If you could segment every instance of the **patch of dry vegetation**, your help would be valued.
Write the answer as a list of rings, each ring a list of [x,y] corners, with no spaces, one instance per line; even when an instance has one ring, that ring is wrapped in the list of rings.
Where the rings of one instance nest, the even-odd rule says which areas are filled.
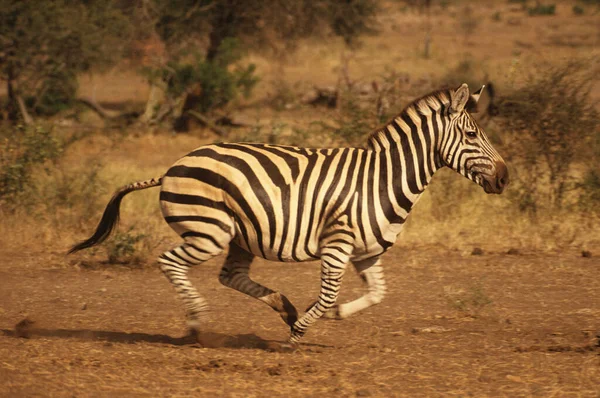
[[[246,61],[256,64],[260,81],[251,100],[239,102],[232,113],[245,119],[244,127],[228,128],[230,141],[259,141],[307,146],[336,146],[361,143],[370,131],[413,99],[441,86],[465,81],[474,86],[492,80],[498,91],[501,105],[519,100],[518,94],[535,92],[543,98],[552,91],[539,80],[530,80],[531,67],[545,62],[556,69],[566,59],[588,55],[584,69],[597,70],[597,63],[589,61],[598,50],[588,45],[563,46],[555,43],[554,36],[597,36],[597,16],[590,12],[574,17],[568,7],[558,6],[554,16],[530,18],[523,10],[508,3],[484,2],[464,12],[464,6],[433,3],[430,16],[416,8],[401,7],[395,2],[382,2],[379,17],[380,34],[363,38],[362,46],[350,52],[340,38],[325,43],[310,39],[295,43],[296,50],[280,57],[251,54]],[[502,197],[484,195],[480,188],[448,171],[440,171],[412,214],[398,244],[410,246],[434,244],[469,251],[476,245],[488,250],[504,251],[511,248],[544,250],[571,249],[589,250],[600,245],[600,237],[594,227],[598,221],[599,178],[592,168],[598,161],[598,128],[591,117],[587,136],[578,138],[585,150],[576,148],[568,170],[568,188],[560,205],[546,200],[554,188],[548,164],[527,167],[528,155],[544,155],[535,141],[525,151],[521,137],[533,138],[526,118],[519,127],[505,123],[517,117],[500,106],[501,115],[485,122],[485,127],[501,154],[506,158],[514,181]],[[98,124],[91,128],[81,121],[90,120],[90,111],[76,108],[53,119],[52,139],[68,143],[58,157],[32,163],[20,195],[1,198],[0,245],[7,251],[52,247],[52,251],[60,252],[92,231],[109,197],[116,188],[132,181],[161,175],[176,159],[202,144],[224,140],[198,126],[188,134],[175,134],[161,126],[114,129]],[[161,220],[156,189],[130,195],[123,204],[119,239],[83,256],[106,260],[115,249],[139,261],[153,263],[154,256],[178,238]],[[142,78],[134,79],[130,69],[81,79],[81,92],[117,107],[124,92],[128,103],[144,103],[149,89]],[[335,108],[307,105],[301,100],[309,88],[333,85],[340,101]],[[581,82],[581,107],[596,111],[600,85],[594,73]],[[523,189],[532,188],[532,172],[536,177],[536,215],[523,208]],[[422,56],[428,17],[432,25],[429,57]],[[572,107],[563,117],[565,126],[580,111]],[[1,146],[3,166],[16,160],[6,156],[9,146]],[[19,136],[14,129],[4,133],[7,140]],[[560,102],[548,103],[549,113],[555,112]],[[572,137],[568,132],[562,137],[569,143]],[[531,96],[526,101],[537,102]]]

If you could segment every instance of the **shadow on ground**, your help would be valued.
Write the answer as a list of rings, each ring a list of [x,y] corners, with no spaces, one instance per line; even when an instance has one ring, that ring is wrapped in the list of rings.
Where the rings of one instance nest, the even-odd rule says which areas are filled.
[[[1,333],[7,336],[18,338],[52,337],[93,341],[103,341],[115,343],[124,343],[128,344],[141,343],[167,344],[177,346],[194,346],[202,348],[258,349],[267,351],[288,352],[295,351],[296,347],[280,341],[266,340],[254,334],[229,335],[215,332],[192,333],[182,337],[173,337],[161,334],[132,333],[113,331],[102,331],[83,329],[51,329],[34,327],[34,322],[28,319],[24,319],[16,325],[14,330],[0,329]],[[308,346],[329,347],[324,345],[310,344],[304,344]]]

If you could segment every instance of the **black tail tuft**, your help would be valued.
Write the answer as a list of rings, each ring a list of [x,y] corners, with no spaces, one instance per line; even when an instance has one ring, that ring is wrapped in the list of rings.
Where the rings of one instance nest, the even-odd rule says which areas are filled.
[[[119,217],[119,211],[121,202],[124,196],[133,190],[130,186],[128,186],[121,189],[115,193],[109,202],[98,225],[94,234],[89,238],[73,246],[68,252],[69,255],[76,252],[96,245],[103,242],[112,232],[118,223]]]

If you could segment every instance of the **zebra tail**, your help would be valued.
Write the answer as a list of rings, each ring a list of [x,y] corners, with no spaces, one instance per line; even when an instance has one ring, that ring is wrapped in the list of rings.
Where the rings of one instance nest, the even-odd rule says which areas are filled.
[[[67,253],[71,254],[81,250],[86,249],[101,243],[106,240],[115,228],[118,223],[120,206],[122,200],[124,196],[133,191],[145,189],[161,185],[162,177],[133,183],[120,188],[113,196],[107,205],[100,221],[93,235],[89,238],[73,246]]]

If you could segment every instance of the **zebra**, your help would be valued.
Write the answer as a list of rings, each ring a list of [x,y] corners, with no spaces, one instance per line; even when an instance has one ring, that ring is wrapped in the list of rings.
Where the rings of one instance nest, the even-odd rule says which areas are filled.
[[[180,159],[161,177],[130,184],[118,189],[107,205],[94,235],[70,248],[71,253],[99,244],[109,236],[118,222],[120,202],[129,192],[160,186],[160,205],[164,219],[183,239],[183,243],[159,256],[160,268],[184,303],[189,331],[197,336],[207,316],[208,304],[186,276],[191,267],[229,250],[219,275],[222,284],[262,301],[276,311],[290,328],[288,343],[297,344],[312,324],[322,317],[342,319],[381,302],[387,292],[380,256],[393,245],[415,203],[420,198],[436,171],[445,165],[481,186],[486,193],[501,194],[509,181],[508,167],[469,112],[474,113],[483,88],[471,94],[466,83],[457,88],[438,90],[415,100],[389,122],[371,133],[365,147],[347,148],[309,148],[257,143],[217,143],[199,147]],[[317,300],[301,315],[286,296],[252,280],[249,275],[250,266],[255,256],[279,262],[321,261],[321,284]],[[336,301],[345,271],[350,262],[366,285],[366,293],[354,301],[337,305]]]

